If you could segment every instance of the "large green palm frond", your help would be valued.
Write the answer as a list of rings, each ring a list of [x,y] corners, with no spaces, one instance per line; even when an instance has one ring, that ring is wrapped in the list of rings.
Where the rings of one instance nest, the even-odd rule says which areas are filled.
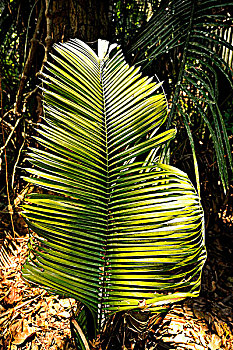
[[[229,86],[229,90],[233,88],[232,77],[232,49],[231,30],[232,18],[230,14],[233,7],[232,2],[213,0],[204,1],[182,0],[168,0],[163,2],[137,38],[131,46],[130,52],[134,54],[137,61],[144,68],[153,66],[154,62],[170,57],[170,66],[177,65],[169,77],[171,84],[172,96],[171,109],[167,123],[168,129],[177,115],[183,119],[192,148],[196,172],[197,186],[199,182],[196,157],[192,130],[197,127],[197,120],[201,120],[208,129],[213,142],[221,180],[224,188],[228,187],[228,164],[233,169],[232,157],[226,129],[218,99],[219,91],[219,78],[224,79]],[[174,76],[174,71],[178,71],[177,76]]]
[[[197,194],[187,175],[174,167],[156,162],[160,147],[175,135],[175,130],[157,131],[167,118],[165,95],[158,93],[160,85],[147,77],[142,77],[139,68],[128,67],[119,47],[111,46],[106,54],[97,56],[89,47],[79,40],[72,40],[67,43],[55,45],[56,55],[52,55],[54,63],[47,63],[47,71],[44,75],[44,100],[45,120],[38,130],[37,142],[43,147],[29,149],[28,158],[33,166],[27,169],[30,175],[26,180],[49,191],[42,194],[30,194],[24,206],[24,214],[31,230],[37,233],[32,240],[30,256],[22,271],[24,278],[63,295],[75,297],[91,309],[93,313],[112,312],[128,309],[149,307],[156,311],[166,304],[190,296],[197,296],[200,289],[201,270],[205,260],[203,211]]]

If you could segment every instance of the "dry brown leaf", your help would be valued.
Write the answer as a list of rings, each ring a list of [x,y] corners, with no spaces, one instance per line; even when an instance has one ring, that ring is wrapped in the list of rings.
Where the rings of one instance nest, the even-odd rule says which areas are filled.
[[[190,342],[191,338],[187,337],[183,334],[182,333],[177,335],[176,335],[174,339],[173,338],[173,342],[178,343],[182,343],[186,344]]]
[[[12,304],[16,302],[21,300],[22,298],[21,291],[13,285],[10,287],[10,291],[8,295],[4,297],[4,302],[7,304]]]
[[[181,331],[183,331],[183,324],[179,322],[173,321],[171,321],[170,326],[172,329],[174,333],[175,334],[176,334]]]
[[[0,315],[6,311],[6,310],[1,304],[0,307]]]
[[[59,299],[59,303],[62,307],[66,308],[69,308],[71,306],[70,301],[69,299],[61,299],[60,301]]]
[[[202,345],[206,347],[207,345],[207,343],[205,337],[205,332],[201,330],[200,329],[199,336],[200,340],[202,344]]]
[[[205,317],[204,313],[202,311],[194,309],[194,314],[196,318],[200,319],[204,319]]]
[[[57,339],[56,338],[56,343],[57,349],[63,349],[64,341],[65,340]]]
[[[21,345],[30,337],[34,336],[36,333],[36,331],[34,327],[27,327],[23,332],[19,332],[15,337],[13,342],[12,343],[12,344],[17,345]]]
[[[38,317],[43,321],[47,319],[48,315],[47,311],[43,311],[38,313]]]
[[[50,302],[47,306],[46,310],[48,314],[49,315],[53,315],[57,314],[57,311],[55,309],[53,304],[51,303]]]
[[[222,322],[218,320],[219,321],[214,321],[214,325],[217,333],[219,337],[222,337],[224,333],[224,329],[222,327],[222,323],[224,322]]]
[[[18,321],[10,326],[10,332],[13,338],[17,335],[16,334],[21,332],[22,330],[23,325],[23,321],[22,319]]]
[[[37,315],[36,316],[36,325],[39,327],[44,325],[44,320],[39,317],[41,316]]]
[[[54,309],[58,312],[61,308],[60,304],[59,303],[55,303],[53,306]]]
[[[214,292],[216,289],[216,282],[214,281],[212,281],[212,287],[211,292]]]
[[[70,313],[66,311],[62,311],[64,312],[60,312],[59,311],[58,316],[65,318],[69,318],[70,317]]]
[[[32,340],[31,346],[31,350],[39,350],[39,348],[38,344],[37,344],[33,341]]]
[[[219,337],[218,335],[214,334],[212,334],[211,337],[210,341],[208,345],[208,348],[211,350],[218,350],[220,347],[222,343],[222,341]]]

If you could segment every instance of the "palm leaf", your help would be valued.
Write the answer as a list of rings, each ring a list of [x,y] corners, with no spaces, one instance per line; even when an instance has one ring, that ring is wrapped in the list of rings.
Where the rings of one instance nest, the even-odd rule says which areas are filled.
[[[30,256],[23,269],[24,278],[60,294],[75,297],[86,305],[94,314],[149,307],[154,311],[160,310],[164,305],[189,296],[197,296],[200,289],[201,270],[205,260],[203,211],[200,203],[200,199],[186,174],[173,167],[159,162],[158,154],[162,146],[174,137],[176,130],[159,131],[167,116],[165,96],[159,92],[161,85],[146,77],[142,77],[140,72],[126,63],[119,47],[111,46],[106,54],[100,53],[98,57],[89,47],[79,40],[72,40],[67,43],[55,45],[56,55],[52,56],[55,63],[48,63],[43,87],[45,119],[38,131],[37,141],[42,147],[30,149],[27,155],[32,167],[27,169],[29,175],[26,180],[55,194],[30,194],[24,206],[24,214],[33,233]]]
[[[131,46],[129,52],[135,56],[135,60],[145,69],[153,69],[153,64],[161,59],[164,54],[171,58],[171,65],[178,63],[178,77],[170,76],[172,95],[171,108],[167,124],[168,130],[178,115],[182,118],[185,125],[192,149],[196,174],[197,187],[199,187],[198,171],[192,132],[192,128],[196,120],[203,120],[212,138],[221,180],[225,190],[228,186],[228,164],[233,171],[232,156],[225,125],[219,105],[218,94],[218,77],[224,78],[229,84],[229,88],[233,88],[232,77],[232,52],[233,48],[230,28],[232,19],[226,9],[232,8],[232,2],[220,2],[216,0],[203,1],[181,0],[170,0],[162,3],[148,23]],[[178,61],[174,63],[174,57],[179,57]],[[194,115],[190,118],[190,109]]]

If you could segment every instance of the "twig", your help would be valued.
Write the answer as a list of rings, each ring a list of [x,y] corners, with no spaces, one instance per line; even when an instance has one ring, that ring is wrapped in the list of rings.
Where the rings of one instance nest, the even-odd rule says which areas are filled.
[[[4,125],[5,123],[6,127],[8,127],[11,131],[13,128],[13,126],[9,123],[7,122],[3,119],[2,121]]]
[[[4,117],[3,108],[3,100],[2,81],[2,68],[0,65],[0,90],[1,110],[0,112],[2,117],[2,121],[1,125],[2,129],[2,136],[4,153],[5,161],[5,173],[6,185],[8,204],[8,210],[10,214],[12,230],[15,238],[15,232],[13,218],[13,213],[11,204],[9,191],[8,174],[8,167],[6,149],[5,144],[6,146],[5,140],[3,124],[3,115]],[[12,133],[13,135],[13,132]]]
[[[33,5],[29,15],[27,27],[26,34],[25,45],[24,49],[24,53],[23,66],[25,63],[26,57],[27,45],[28,37],[28,33],[30,25],[31,17],[35,7],[37,4],[39,0],[37,0]]]
[[[39,87],[38,85],[36,88],[29,92],[23,95],[25,96],[24,103],[26,103],[30,97],[38,91]]]
[[[14,181],[16,170],[16,168],[18,164],[22,150],[24,146],[26,137],[25,133],[26,131],[25,124],[25,120],[23,123],[24,128],[23,133],[23,141],[21,146],[19,150],[17,158],[13,168],[12,176],[12,180],[11,185],[13,192],[14,190]]]
[[[40,72],[42,72],[45,64],[46,63],[48,59],[48,55],[50,51],[53,40],[52,37],[52,22],[50,10],[50,0],[46,0],[46,7],[45,11],[46,23],[47,35],[45,39],[45,55],[42,64]]]
[[[108,350],[110,343],[115,333],[115,331],[118,325],[120,319],[119,316],[113,327],[111,330],[111,333],[109,337],[108,342],[106,346],[106,349],[104,350]],[[116,314],[113,316],[112,323],[114,323],[114,321]]]
[[[1,267],[4,266],[10,265],[10,259],[5,249],[4,245],[2,245],[0,253],[0,263]]]
[[[3,152],[6,148],[8,144],[11,139],[11,138],[19,123],[23,117],[22,116],[16,121],[15,125],[11,131],[11,132],[8,137],[6,141],[4,140],[3,141],[3,145],[0,149],[0,156],[1,156]],[[4,136],[2,137],[4,138]],[[3,120],[2,121],[3,123]]]
[[[13,108],[9,110],[4,114],[3,115],[0,120],[2,122],[3,119],[5,119],[5,117],[9,114],[15,110]]]
[[[26,195],[27,193],[31,193],[28,191],[32,191],[34,187],[33,185],[29,184],[28,183],[18,195],[15,199],[12,208],[14,208],[18,207]],[[7,213],[7,207],[6,207],[1,211],[0,212],[1,213]]]

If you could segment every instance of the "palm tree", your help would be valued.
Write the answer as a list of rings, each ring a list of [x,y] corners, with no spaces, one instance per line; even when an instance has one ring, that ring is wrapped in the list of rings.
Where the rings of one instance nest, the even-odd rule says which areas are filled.
[[[131,67],[127,64],[119,46],[100,43],[99,55],[80,40],[73,39],[66,43],[55,45],[56,54],[52,54],[53,62],[49,61],[43,74],[44,122],[40,125],[36,139],[40,147],[28,150],[28,159],[33,167],[27,169],[29,175],[26,180],[45,189],[44,194],[30,193],[24,206],[24,215],[32,232],[29,258],[23,269],[24,278],[62,295],[76,298],[90,310],[96,323],[100,326],[102,319],[110,313],[128,310],[142,310],[149,309],[153,312],[159,312],[172,302],[198,295],[200,290],[201,271],[206,258],[204,243],[204,218],[199,196],[185,173],[163,162],[161,150],[175,135],[175,129],[159,131],[167,116],[166,98],[161,91],[161,84],[148,77],[143,77],[139,68]]]

